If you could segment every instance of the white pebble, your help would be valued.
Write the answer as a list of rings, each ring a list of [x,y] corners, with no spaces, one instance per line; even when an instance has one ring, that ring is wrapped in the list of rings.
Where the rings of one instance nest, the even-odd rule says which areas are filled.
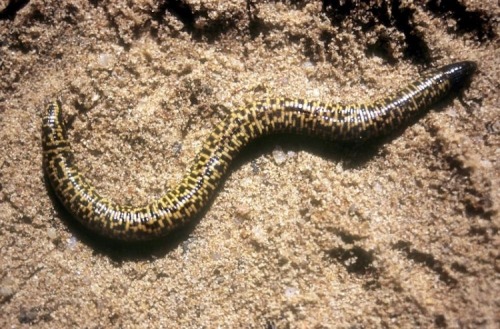
[[[276,164],[280,165],[284,163],[286,161],[287,157],[285,153],[281,147],[280,146],[276,146],[276,148],[272,151],[272,155]]]
[[[103,68],[108,69],[112,67],[114,60],[112,59],[114,59],[112,55],[105,53],[100,53],[98,57],[98,65],[102,67]]]
[[[58,236],[57,233],[57,231],[53,228],[48,228],[47,231],[47,236],[52,240],[56,240]]]

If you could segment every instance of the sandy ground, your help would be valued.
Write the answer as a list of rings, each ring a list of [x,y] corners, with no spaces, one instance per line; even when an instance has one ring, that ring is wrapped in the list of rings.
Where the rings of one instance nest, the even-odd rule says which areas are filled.
[[[500,73],[499,26],[500,9],[497,1],[372,1],[371,7],[350,1],[75,1],[1,1],[0,13],[0,327],[83,328],[197,327],[302,328],[494,328],[500,326],[499,234],[499,77]],[[182,176],[206,135],[227,112],[254,99],[270,96],[302,97],[340,102],[367,101],[411,81],[425,70],[460,60],[476,60],[480,67],[467,90],[435,107],[416,123],[391,136],[361,144],[332,143],[314,139],[277,136],[255,142],[241,154],[211,205],[196,223],[158,242],[128,245],[113,243],[84,230],[60,207],[44,180],[40,139],[41,116],[48,99],[61,98],[77,164],[102,193],[119,202],[139,205],[159,196]]]

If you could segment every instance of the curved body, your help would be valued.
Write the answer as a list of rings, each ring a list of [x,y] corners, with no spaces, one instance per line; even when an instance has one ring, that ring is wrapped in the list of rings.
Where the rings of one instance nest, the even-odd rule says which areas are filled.
[[[172,187],[160,198],[142,207],[133,207],[117,204],[99,195],[78,170],[71,160],[71,148],[66,135],[61,106],[57,101],[49,105],[43,119],[43,134],[42,138],[44,167],[49,180],[57,196],[71,214],[86,226],[100,234],[113,238],[125,240],[145,240],[165,235],[198,214],[212,196],[233,159],[246,144],[260,136],[285,132],[311,135],[334,140],[356,140],[389,133],[412,116],[461,86],[474,71],[477,66],[472,62],[461,62],[445,66],[425,75],[393,95],[365,104],[338,105],[297,99],[268,99],[234,111],[218,124],[204,143],[189,171],[177,186]]]

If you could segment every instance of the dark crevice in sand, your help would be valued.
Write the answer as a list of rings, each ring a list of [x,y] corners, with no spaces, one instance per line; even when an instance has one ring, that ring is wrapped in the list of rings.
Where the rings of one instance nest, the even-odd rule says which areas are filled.
[[[362,275],[375,273],[377,270],[373,265],[374,259],[375,261],[374,251],[368,251],[361,247],[357,246],[354,246],[349,248],[339,247],[333,248],[327,252],[327,256],[337,261],[343,266],[344,266],[349,273]]]
[[[347,18],[355,8],[356,6],[354,2],[349,0],[345,1],[335,0],[322,0],[322,10],[330,15],[333,21],[341,21],[347,19]]]
[[[117,21],[118,17],[112,13],[111,14],[109,6],[105,4],[101,4],[101,8],[102,7],[106,17],[106,19],[109,25],[114,32],[114,34],[118,42],[118,43],[125,51],[129,51],[132,45],[125,39],[122,32],[119,24]]]
[[[463,274],[469,273],[469,272],[466,265],[461,264],[457,262],[453,262],[451,265],[451,269],[452,269],[457,272],[459,272]]]
[[[51,314],[55,310],[46,307],[40,306],[26,307],[22,306],[19,311],[18,318],[19,323],[32,325],[39,324],[42,322],[48,323],[53,320]]]
[[[351,0],[344,1],[330,0],[325,0],[323,3],[323,10],[331,20],[333,25],[339,25],[348,18],[353,20],[362,27],[361,31],[364,33],[372,31],[381,24],[386,27],[395,27],[404,34],[406,47],[405,45],[404,56],[420,64],[429,64],[431,60],[430,50],[423,38],[415,28],[414,22],[414,10],[411,6],[404,4],[399,0],[386,1],[378,2],[369,5],[355,2]],[[368,46],[366,50],[368,54],[375,54],[385,59],[390,63],[395,63],[395,58],[392,54],[388,36],[381,35],[376,42]]]
[[[437,314],[439,315],[435,315],[434,324],[439,328],[446,328],[448,327],[447,323],[446,318],[443,314]]]
[[[443,186],[437,187],[444,192],[450,190],[457,191],[461,195],[460,202],[464,205],[466,215],[471,218],[478,217],[490,221],[496,213],[491,193],[491,181],[486,177],[476,178],[475,173],[478,169],[465,162],[467,158],[458,150],[453,148],[448,140],[442,136],[438,136],[433,146],[433,152],[436,158],[442,159],[446,165],[446,170],[454,174],[451,176],[454,178],[449,180],[447,186]],[[431,131],[431,135],[436,136],[436,131],[434,127]]]
[[[445,17],[452,17],[457,23],[456,29],[449,28],[448,33],[456,33],[460,34],[469,33],[474,33],[481,42],[488,40],[493,40],[496,36],[494,29],[494,24],[492,17],[487,13],[480,11],[474,11],[468,10],[466,5],[457,0],[449,0],[445,1],[441,0],[431,0],[426,3],[426,8],[442,19]]]
[[[236,15],[222,15],[216,18],[210,18],[210,11],[202,6],[200,10],[196,11],[189,4],[181,0],[170,1],[166,0],[159,5],[157,10],[152,13],[152,20],[158,22],[159,26],[168,25],[164,18],[164,16],[169,14],[177,18],[184,25],[183,30],[191,35],[193,39],[199,42],[205,42],[212,43],[221,39],[222,36],[233,33],[238,28],[238,23],[243,17]],[[156,38],[158,35],[158,30],[154,27],[151,31],[151,35]],[[175,28],[170,28],[173,36],[179,35]]]
[[[264,23],[262,19],[258,17],[257,12],[258,14],[258,9],[256,5],[256,1],[248,0],[246,0],[246,10],[249,21],[248,26],[248,33],[250,37],[252,40],[259,36],[264,30],[262,27]]]
[[[347,244],[351,244],[357,241],[359,241],[363,239],[363,237],[359,235],[353,234],[344,230],[338,228],[334,228],[331,232],[338,236],[339,236],[343,242]]]
[[[439,275],[439,279],[447,285],[450,286],[455,286],[458,284],[458,280],[451,276],[449,272],[444,268],[444,264],[440,261],[435,258],[434,255],[420,251],[412,247],[410,242],[401,240],[393,245],[393,249],[398,250],[404,253],[407,258],[419,264],[423,264],[431,270]]]
[[[417,31],[413,22],[415,21],[414,14],[414,10],[410,7],[405,7],[400,0],[392,0],[392,15],[395,20],[395,26],[404,33],[407,46],[404,53],[406,57],[411,59],[420,64],[427,64],[431,62],[431,56],[429,47],[426,43],[421,34]]]
[[[366,52],[367,56],[374,56],[379,57],[385,60],[388,64],[393,65],[397,63],[397,59],[394,57],[391,42],[391,37],[383,33],[378,36],[376,41],[367,45]]]
[[[24,8],[30,1],[31,0],[9,0],[9,2],[5,8],[0,11],[0,20],[14,20],[18,12]]]
[[[323,10],[330,18],[333,24],[340,26],[345,20],[351,19],[361,26],[364,33],[371,31],[381,24],[386,27],[395,27],[404,34],[406,46],[404,53],[405,57],[411,59],[418,64],[429,64],[432,60],[432,55],[429,47],[420,33],[416,29],[414,14],[414,7],[398,0],[377,2],[368,5],[349,0],[345,1],[331,0],[323,0]],[[458,23],[455,30],[451,29],[447,32],[457,34],[474,33],[480,41],[493,40],[495,35],[492,18],[487,13],[467,10],[466,6],[455,0],[449,2],[433,0],[427,2],[424,7],[442,19],[449,15]],[[392,37],[381,31],[375,42],[367,45],[367,54],[379,56],[392,64],[396,63],[396,59],[393,55]],[[327,46],[331,37],[324,34],[323,38]]]
[[[172,37],[176,37],[180,34],[176,29],[172,27],[169,23],[165,21],[164,17],[167,12],[178,19],[184,26],[184,30],[188,31],[193,31],[195,26],[195,22],[196,18],[193,11],[190,6],[183,1],[178,0],[170,1],[167,0],[160,3],[157,8],[151,15],[151,20],[157,23],[158,26],[152,26],[150,30],[150,34],[158,43],[162,43],[159,39],[159,30],[164,26],[168,27]]]
[[[184,25],[186,30],[191,31],[195,30],[195,25],[196,17],[194,12],[190,6],[185,1],[177,0],[170,1],[166,0],[161,3],[158,7],[158,9],[152,16],[153,19],[161,23],[164,23],[163,17],[165,14],[167,12],[179,19]]]
[[[468,234],[470,237],[480,237],[480,241],[478,242],[485,244],[491,243],[495,238],[499,232],[499,231],[498,227],[487,226],[483,226],[483,225],[478,223],[476,224],[472,224],[469,229]]]

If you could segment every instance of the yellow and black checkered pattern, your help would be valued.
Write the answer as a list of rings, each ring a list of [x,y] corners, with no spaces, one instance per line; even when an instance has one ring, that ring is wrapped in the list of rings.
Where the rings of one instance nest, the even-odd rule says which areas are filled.
[[[335,140],[356,140],[389,133],[416,113],[423,110],[453,90],[459,88],[475,70],[476,66],[473,62],[461,62],[445,66],[425,76],[396,93],[368,104],[337,105],[299,99],[267,99],[234,111],[218,124],[208,137],[189,171],[178,185],[168,190],[164,196],[142,207],[133,207],[120,205],[100,196],[81,174],[72,162],[71,148],[66,136],[60,102],[54,102],[49,105],[43,119],[43,147],[44,167],[48,178],[57,196],[72,215],[86,226],[102,235],[123,240],[143,240],[165,235],[198,214],[213,194],[233,159],[248,142],[263,135],[282,133],[293,133],[310,135]]]

